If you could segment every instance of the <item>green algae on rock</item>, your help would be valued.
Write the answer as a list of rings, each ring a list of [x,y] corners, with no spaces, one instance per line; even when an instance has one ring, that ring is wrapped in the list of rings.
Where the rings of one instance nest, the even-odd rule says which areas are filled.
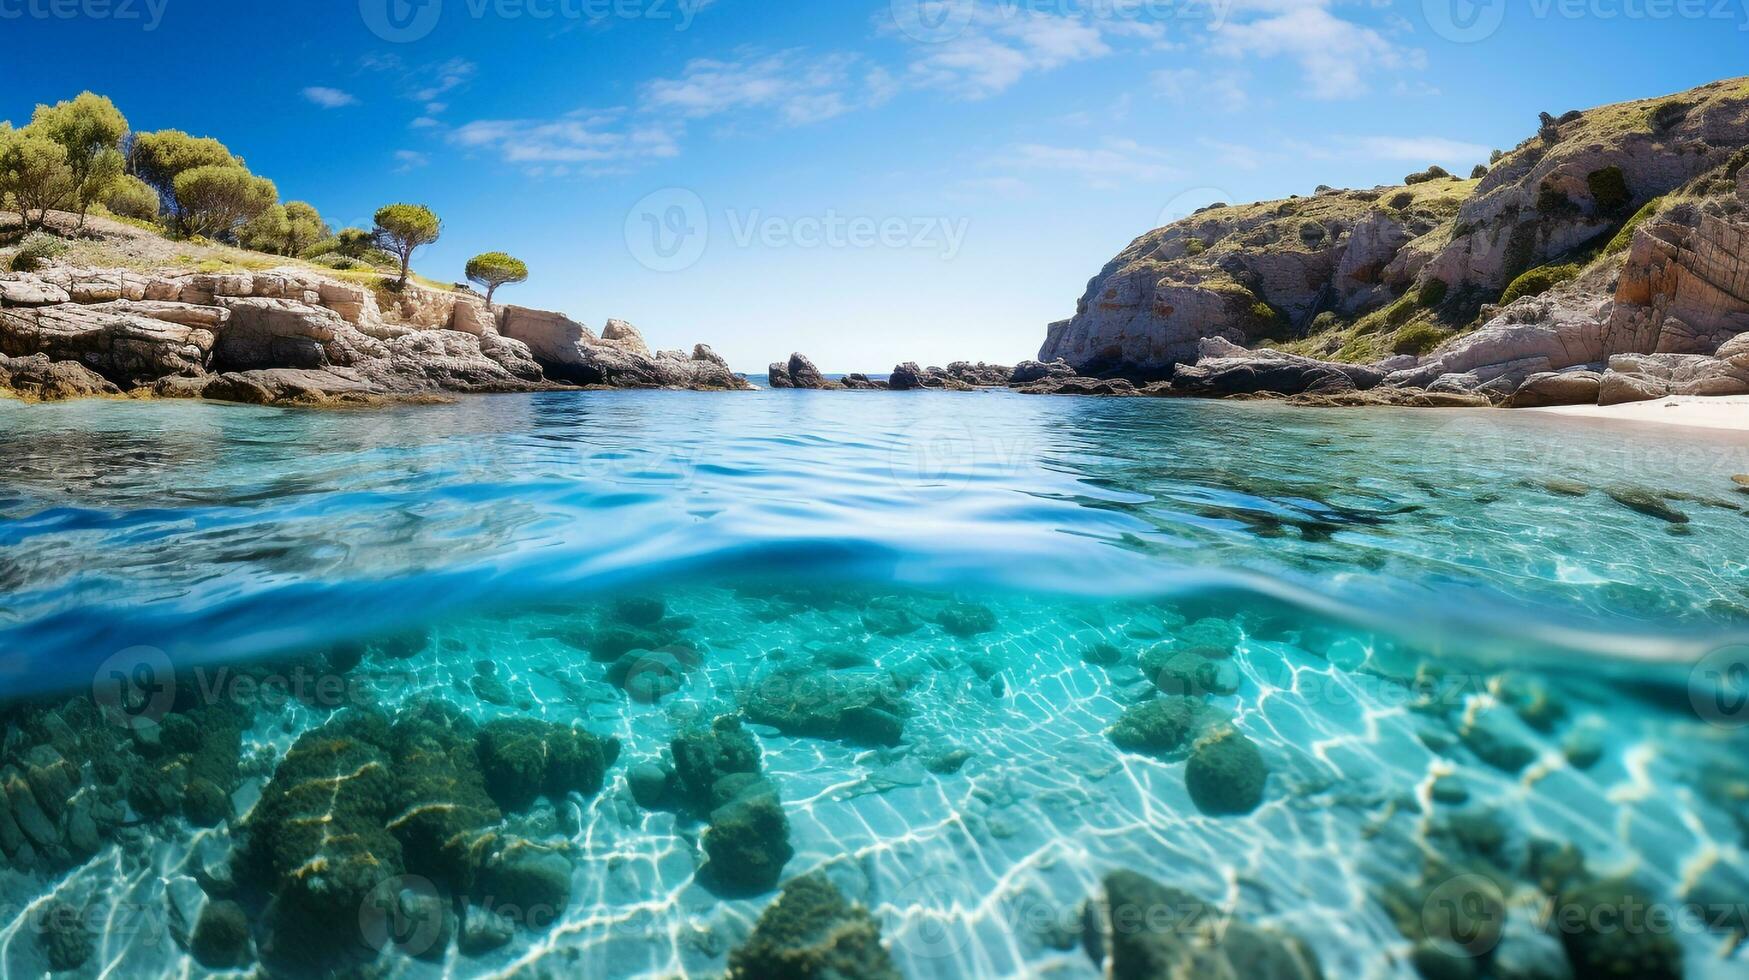
[[[1165,697],[1146,701],[1128,708],[1107,732],[1113,743],[1123,750],[1165,758],[1181,751],[1210,719],[1209,709],[1199,701],[1186,697]]]
[[[1223,908],[1129,870],[1119,870],[1105,876],[1103,899],[1089,903],[1084,918],[1083,942],[1090,958],[1114,980],[1159,980],[1163,978],[1209,978],[1213,980],[1322,980],[1323,974],[1316,956],[1299,938],[1241,922]]]
[[[852,905],[824,875],[816,872],[787,883],[777,900],[765,909],[749,939],[730,953],[728,977],[733,980],[900,980],[901,976],[881,942],[880,925],[862,906]]]
[[[1193,747],[1185,774],[1186,786],[1193,801],[1203,813],[1215,816],[1249,815],[1261,804],[1269,771],[1256,744],[1230,725],[1221,725],[1199,739]]]

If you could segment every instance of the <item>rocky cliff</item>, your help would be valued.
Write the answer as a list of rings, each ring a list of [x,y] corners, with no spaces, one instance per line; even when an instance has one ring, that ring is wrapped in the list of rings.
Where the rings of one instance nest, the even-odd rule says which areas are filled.
[[[409,285],[398,291],[302,266],[203,273],[173,266],[148,271],[63,265],[0,275],[0,388],[41,399],[127,393],[273,404],[343,403],[461,393],[523,392],[570,386],[742,389],[748,385],[702,344],[691,353],[651,352],[634,326],[612,320],[600,336],[562,314],[515,307],[491,307],[474,294]]]
[[[1479,179],[1461,180],[1437,171],[1414,175],[1410,184],[1243,206],[1217,206],[1141,237],[1093,279],[1073,318],[1050,327],[1040,360],[1063,358],[1079,371],[1145,379],[1171,377],[1179,394],[1305,393],[1336,374],[1357,380],[1334,364],[1370,363],[1356,386],[1469,393],[1509,402],[1531,381],[1532,392],[1512,403],[1653,393],[1749,391],[1736,360],[1715,354],[1749,327],[1748,185],[1749,81],[1736,78],[1676,95],[1543,118],[1537,135],[1498,157]],[[1564,371],[1579,378],[1544,378]]]

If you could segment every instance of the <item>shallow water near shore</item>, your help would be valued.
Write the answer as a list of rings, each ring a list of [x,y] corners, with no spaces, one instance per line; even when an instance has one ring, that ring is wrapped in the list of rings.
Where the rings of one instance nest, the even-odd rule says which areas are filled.
[[[1535,904],[1538,842],[1573,843],[1598,878],[1629,877],[1650,900],[1671,905],[1749,903],[1749,711],[1718,687],[1749,637],[1749,498],[1731,479],[1749,471],[1749,442],[1725,433],[1669,433],[1491,411],[1307,411],[1271,404],[939,394],[610,392],[497,397],[376,411],[306,412],[175,402],[0,405],[0,673],[21,747],[43,726],[31,712],[151,676],[171,679],[165,706],[223,699],[245,705],[237,783],[217,827],[127,812],[89,854],[0,872],[0,974],[40,974],[50,954],[34,911],[67,904],[90,920],[91,951],[73,975],[199,974],[185,943],[213,883],[295,742],[355,708],[396,715],[437,699],[478,723],[529,717],[619,740],[600,792],[549,794],[503,815],[518,835],[563,854],[572,874],[564,907],[486,951],[387,949],[389,976],[702,976],[720,973],[776,891],[739,895],[700,880],[702,819],[634,799],[627,774],[665,759],[677,732],[755,703],[823,697],[815,688],[773,698],[770,684],[881,685],[902,733],[802,733],[754,710],[748,720],[790,826],[785,882],[818,869],[876,917],[899,972],[914,977],[1099,975],[1082,942],[1083,906],[1111,870],[1132,869],[1309,945],[1329,977],[1408,977],[1430,888],[1478,872],[1496,879],[1523,922]],[[1269,772],[1260,806],[1240,815],[1209,814],[1187,789],[1184,753],[1124,751],[1106,734],[1134,705],[1164,695],[1148,655],[1211,630],[1230,637],[1205,704],[1257,745]],[[1740,977],[1749,966],[1727,927],[1674,929],[1685,976]],[[273,913],[238,886],[258,944]],[[1513,947],[1561,958],[1560,937],[1544,934]],[[101,759],[68,759],[95,783]],[[299,975],[281,950],[273,974]]]

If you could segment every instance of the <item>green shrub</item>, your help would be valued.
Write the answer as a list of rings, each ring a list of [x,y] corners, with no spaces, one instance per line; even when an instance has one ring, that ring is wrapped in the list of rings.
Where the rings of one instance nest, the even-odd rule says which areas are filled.
[[[1728,163],[1724,172],[1727,179],[1735,181],[1739,174],[1749,162],[1749,147],[1737,152]]]
[[[1441,179],[1450,179],[1453,175],[1441,167],[1435,165],[1422,172],[1408,175],[1404,180],[1404,184],[1413,185],[1427,183]]]
[[[1393,340],[1393,352],[1397,354],[1406,354],[1418,356],[1428,353],[1446,339],[1445,332],[1432,324],[1424,323],[1417,323],[1405,327],[1398,331]]]
[[[1537,204],[1537,211],[1544,216],[1551,216],[1569,213],[1576,210],[1570,197],[1563,191],[1551,185],[1545,185],[1540,189]]]
[[[1481,179],[1485,177],[1489,171],[1488,165],[1477,164],[1472,170],[1471,175],[1471,179]]]
[[[38,230],[26,235],[11,262],[12,270],[16,272],[33,272],[49,261],[65,253],[70,248],[64,240]]]
[[[1521,298],[1539,296],[1558,286],[1575,278],[1581,270],[1577,264],[1539,267],[1524,273],[1511,283],[1501,297],[1500,305],[1507,305]]]
[[[1589,173],[1587,180],[1589,188],[1598,211],[1603,214],[1614,214],[1624,209],[1632,202],[1633,196],[1627,185],[1623,171],[1619,167],[1611,166]]]
[[[368,264],[358,260],[350,258],[335,252],[318,255],[309,260],[318,265],[341,271],[363,271],[370,270],[374,268]]]
[[[1186,255],[1193,257],[1203,254],[1207,249],[1207,245],[1199,239],[1195,238],[1191,238],[1186,241],[1185,246]]]
[[[1693,106],[1688,103],[1673,100],[1659,105],[1650,111],[1648,119],[1651,128],[1657,132],[1665,131],[1681,123],[1687,116]]]
[[[1317,315],[1314,319],[1312,326],[1312,333],[1317,334],[1326,333],[1339,327],[1339,319],[1335,313],[1327,311]]]
[[[1415,302],[1409,298],[1404,298],[1384,312],[1384,321],[1387,326],[1394,329],[1402,326],[1414,317],[1417,308]]]
[[[1430,279],[1420,287],[1417,298],[1418,305],[1423,308],[1430,308],[1438,306],[1446,298],[1449,287],[1445,281],[1437,279]]]
[[[1619,232],[1615,235],[1604,250],[1604,255],[1612,255],[1626,250],[1631,246],[1636,229],[1653,216],[1662,208],[1665,198],[1659,197],[1651,200],[1626,222]]]
[[[103,204],[113,214],[122,217],[148,221],[154,221],[159,217],[161,202],[158,192],[145,182],[131,175],[122,175],[110,188]]]

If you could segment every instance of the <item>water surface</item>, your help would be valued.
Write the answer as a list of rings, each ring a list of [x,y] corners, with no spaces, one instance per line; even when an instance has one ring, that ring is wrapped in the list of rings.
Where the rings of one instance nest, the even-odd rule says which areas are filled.
[[[634,803],[624,778],[636,764],[662,762],[677,729],[741,709],[760,684],[798,669],[901,690],[905,733],[896,745],[856,744],[751,725],[791,827],[786,880],[819,869],[876,916],[906,976],[1096,976],[1076,937],[1080,907],[1110,870],[1132,868],[1309,943],[1329,976],[1412,977],[1412,947],[1388,897],[1410,870],[1435,858],[1448,876],[1486,867],[1529,905],[1528,858],[1539,841],[1572,842],[1597,877],[1629,876],[1650,898],[1675,905],[1721,890],[1745,902],[1745,747],[1735,715],[1707,710],[1705,670],[1749,637],[1749,499],[1730,478],[1749,471],[1749,442],[1724,434],[1627,429],[1503,411],[1303,411],[1278,405],[943,394],[622,393],[498,397],[367,412],[308,412],[171,402],[0,406],[0,673],[14,699],[102,695],[117,666],[166,665],[182,685],[243,664],[281,665],[352,640],[373,644],[346,676],[344,704],[275,701],[250,713],[230,816],[216,829],[128,814],[131,831],[73,867],[7,878],[8,908],[73,897],[82,908],[198,911],[212,891],[190,865],[229,852],[290,745],[352,706],[394,714],[437,698],[480,722],[528,716],[618,738],[622,751],[601,792],[543,799],[510,819],[522,835],[564,845],[575,876],[562,917],[485,954],[385,955],[391,974],[477,976],[533,967],[592,976],[718,973],[774,894],[726,896],[698,881],[699,820]],[[1259,747],[1270,771],[1262,805],[1246,816],[1206,815],[1186,792],[1184,759],[1123,752],[1105,733],[1134,703],[1158,696],[1144,656],[1210,619],[1232,628],[1231,687],[1203,699]],[[592,655],[631,597],[661,602],[661,636],[689,651],[669,685],[640,690]],[[123,975],[190,968],[170,915],[167,940],[111,928],[85,968]],[[1687,976],[1739,976],[1749,965],[1716,931],[1679,932]],[[42,944],[22,913],[0,935],[0,972],[41,970]],[[1440,779],[1462,783],[1464,799],[1433,791]]]

